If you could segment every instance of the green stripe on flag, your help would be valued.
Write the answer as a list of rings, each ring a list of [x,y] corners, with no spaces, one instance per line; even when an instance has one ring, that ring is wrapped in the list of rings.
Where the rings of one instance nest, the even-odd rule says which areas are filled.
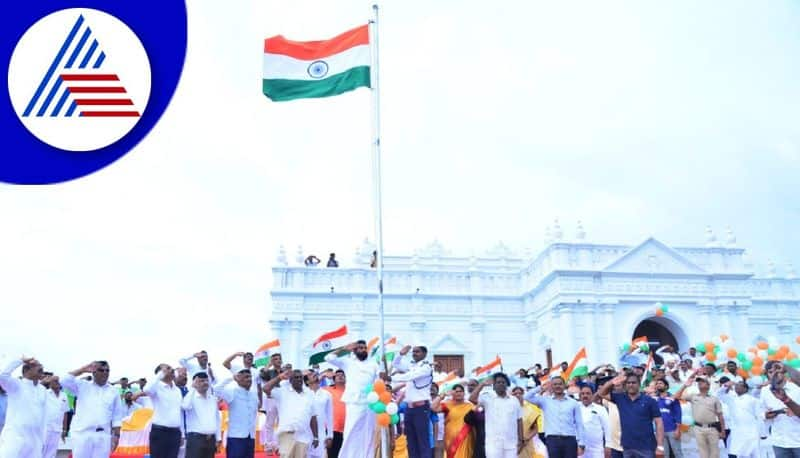
[[[262,79],[262,89],[264,94],[273,101],[286,101],[303,98],[314,98],[334,96],[363,86],[370,87],[370,66],[359,66],[321,80]]]

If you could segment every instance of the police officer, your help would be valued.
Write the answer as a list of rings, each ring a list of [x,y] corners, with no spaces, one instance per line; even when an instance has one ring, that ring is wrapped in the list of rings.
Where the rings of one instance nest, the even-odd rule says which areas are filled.
[[[402,373],[389,377],[392,382],[406,382],[405,400],[408,406],[404,418],[405,434],[407,438],[409,457],[432,458],[432,449],[430,433],[431,412],[430,407],[431,396],[430,387],[433,382],[433,367],[426,359],[428,349],[424,346],[414,346],[412,352],[412,361],[408,361],[405,357],[412,346],[406,346],[399,352],[400,356],[394,359],[392,367]]]

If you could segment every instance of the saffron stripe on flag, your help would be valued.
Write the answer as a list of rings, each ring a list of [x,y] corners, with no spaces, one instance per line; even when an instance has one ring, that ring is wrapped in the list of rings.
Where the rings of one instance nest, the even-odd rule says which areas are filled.
[[[348,326],[344,325],[339,328],[335,330],[322,335],[311,345],[315,347],[318,343],[322,342],[347,335],[347,327]]]
[[[329,40],[313,41],[295,41],[289,40],[280,35],[265,39],[264,46],[264,53],[281,54],[297,58],[303,60],[311,60],[323,58],[338,53],[355,46],[369,44],[369,32],[368,25],[365,24],[345,32]]]

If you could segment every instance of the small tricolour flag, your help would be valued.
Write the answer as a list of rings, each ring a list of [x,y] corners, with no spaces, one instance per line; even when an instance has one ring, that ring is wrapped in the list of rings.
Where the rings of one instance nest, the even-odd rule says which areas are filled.
[[[287,101],[302,98],[313,98],[333,96],[362,87],[370,87],[370,72],[371,56],[369,42],[369,25],[362,25],[328,40],[303,42],[289,40],[280,35],[265,39],[264,47],[262,90],[265,95],[273,101]]]
[[[309,359],[309,365],[319,364],[324,362],[326,355],[337,348],[348,344],[347,340],[348,330],[346,325],[344,325],[333,331],[324,334],[319,337],[312,343],[311,348],[312,353]]]
[[[585,347],[582,347],[576,354],[563,375],[566,380],[569,380],[576,377],[584,376],[588,374],[588,361]]]
[[[500,357],[496,355],[496,358],[487,364],[483,366],[478,368],[472,373],[472,377],[480,381],[484,380],[490,377],[495,373],[502,371],[502,361]]]
[[[454,386],[464,381],[454,370],[446,375],[443,379],[435,383],[438,385],[440,392],[445,393],[451,391]]]
[[[253,363],[255,367],[263,367],[268,365],[271,355],[279,353],[280,347],[280,342],[278,338],[274,340],[269,342],[262,345],[258,348],[254,354],[254,361]]]

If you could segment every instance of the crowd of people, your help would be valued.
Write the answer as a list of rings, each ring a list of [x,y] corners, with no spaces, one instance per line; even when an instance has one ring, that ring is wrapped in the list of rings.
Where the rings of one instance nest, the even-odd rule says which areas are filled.
[[[665,345],[656,352],[662,365],[648,368],[623,356],[616,366],[607,363],[579,376],[566,378],[538,364],[511,374],[497,372],[474,378],[464,374],[445,374],[430,361],[425,346],[404,346],[390,363],[369,353],[366,342],[360,340],[327,353],[324,370],[316,365],[302,370],[283,363],[280,353],[271,354],[268,364],[256,368],[253,353],[241,352],[229,356],[215,372],[205,350],[179,360],[177,369],[166,363],[156,365],[151,378],[110,380],[111,365],[106,361],[94,361],[65,374],[51,374],[36,358],[24,357],[10,362],[0,373],[0,458],[55,457],[59,446],[68,438],[73,458],[107,457],[118,447],[121,423],[139,409],[152,409],[149,437],[149,456],[156,458],[207,458],[223,450],[227,457],[254,457],[257,442],[268,453],[291,458],[319,457],[372,458],[386,454],[400,458],[511,458],[602,458],[688,457],[696,452],[683,449],[682,434],[693,434],[697,457],[718,458],[721,450],[737,458],[753,458],[768,455],[778,458],[800,458],[800,372],[778,361],[767,362],[764,377],[743,379],[735,360],[716,366],[691,349],[684,355]],[[380,425],[368,399],[378,385],[395,407],[398,421]],[[227,410],[227,425],[223,428],[221,410]],[[759,446],[768,438],[771,449]]]

